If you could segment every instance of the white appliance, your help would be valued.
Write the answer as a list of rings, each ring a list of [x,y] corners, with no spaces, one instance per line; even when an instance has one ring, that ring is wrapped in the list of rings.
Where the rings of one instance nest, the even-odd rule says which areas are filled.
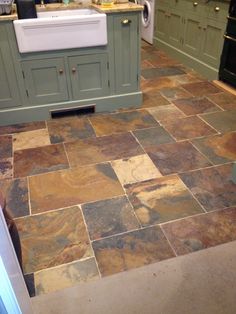
[[[141,37],[146,41],[151,44],[153,44],[154,27],[155,9],[155,0],[138,0],[138,4],[139,3],[144,6],[144,10],[142,11],[141,26]]]

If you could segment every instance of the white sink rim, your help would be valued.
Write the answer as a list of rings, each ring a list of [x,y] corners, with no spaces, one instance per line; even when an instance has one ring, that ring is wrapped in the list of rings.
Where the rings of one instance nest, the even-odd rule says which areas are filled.
[[[102,14],[102,13],[95,10],[96,9],[85,8],[84,9],[66,10],[61,10],[47,11],[37,12],[37,16],[39,19],[46,18],[52,18],[69,17],[73,17],[79,15],[79,16],[83,15],[88,16],[100,14]]]

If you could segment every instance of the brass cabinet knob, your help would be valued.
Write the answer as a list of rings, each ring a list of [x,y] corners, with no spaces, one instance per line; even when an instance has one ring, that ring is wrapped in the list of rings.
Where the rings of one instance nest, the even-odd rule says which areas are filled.
[[[220,10],[220,9],[217,5],[215,8],[215,12],[219,12]]]
[[[76,73],[76,68],[74,67],[73,66],[72,71],[73,74]]]
[[[59,69],[59,73],[61,76],[64,72],[63,69]]]
[[[121,22],[123,25],[127,25],[131,23],[131,20],[127,19],[123,19],[125,20],[121,20],[123,21]]]
[[[198,6],[198,2],[194,2],[193,5],[193,6],[197,7],[195,6]]]

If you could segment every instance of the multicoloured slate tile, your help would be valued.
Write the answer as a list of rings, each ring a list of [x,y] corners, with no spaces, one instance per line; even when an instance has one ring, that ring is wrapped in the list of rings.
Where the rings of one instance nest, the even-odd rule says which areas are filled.
[[[216,135],[202,138],[193,140],[191,141],[196,148],[200,151],[214,164],[220,164],[236,160],[236,132],[230,132],[220,135]]]
[[[190,93],[195,96],[201,97],[206,95],[219,93],[222,91],[208,81],[201,81],[203,82],[199,82],[187,84],[182,85],[183,88]]]
[[[176,176],[170,176],[156,179],[124,186],[128,196],[134,208],[136,214],[143,227],[144,226],[148,226],[193,215],[203,212],[201,207],[188,190],[180,179]]]
[[[164,144],[155,146],[151,146],[144,148],[156,166],[163,175],[165,175],[192,170],[206,167],[212,165],[202,154],[198,152],[196,148],[194,148],[192,144],[186,141],[185,142],[173,143]]]
[[[236,110],[228,110],[230,111],[225,111],[212,113],[206,114],[202,114],[201,117],[204,120],[209,124],[214,127],[217,131],[222,132],[236,131]]]
[[[190,116],[192,117],[187,117],[175,119],[167,120],[169,121],[164,121],[164,126],[167,131],[177,140],[182,140],[189,139],[206,136],[215,134],[218,132],[212,128],[198,117],[196,116]]]
[[[92,256],[92,251],[80,208],[76,206],[47,213],[15,219],[19,233],[21,242],[24,272],[29,273],[70,262],[76,260]]]
[[[170,67],[152,68],[142,70],[141,75],[146,79],[151,79],[166,76],[178,75],[185,74],[185,72],[181,69],[177,67],[170,66]]]
[[[92,244],[98,264],[99,269],[102,275],[105,276],[146,265],[152,263],[167,259],[175,256],[159,226],[156,226],[135,231],[120,235],[92,242]]]
[[[209,95],[206,97],[225,110],[229,110],[236,109],[236,96],[228,93],[218,93],[213,95]]]
[[[143,93],[143,99],[142,108],[157,107],[167,105],[171,103],[166,99],[159,93],[155,94],[157,95],[152,95],[152,96],[147,93]]]
[[[13,158],[3,158],[5,159],[0,159],[0,180],[3,179],[12,178],[13,176]]]
[[[50,137],[51,143],[57,143],[75,140],[78,139],[82,139],[90,137],[95,137],[95,133],[88,119],[89,118],[83,118],[74,117],[70,118],[60,119],[55,120],[51,120],[47,121],[47,124]]]
[[[236,207],[233,208],[217,211],[210,213],[196,216],[169,223],[162,225],[164,231],[171,244],[174,248],[177,255],[181,255],[196,251],[214,246],[236,240]]]
[[[96,132],[97,136],[101,136],[110,134],[115,133],[119,133],[127,131],[131,131],[136,129],[140,129],[157,126],[158,124],[152,116],[145,110],[140,110],[136,111],[133,111],[118,113],[103,115],[96,116],[89,118]],[[106,123],[103,122],[106,121]]]
[[[106,163],[91,166],[79,167],[72,169],[58,171],[31,177],[29,177],[30,198],[31,208],[33,214],[83,203],[95,201],[122,195],[124,192],[122,187],[115,173],[110,164]]]
[[[180,87],[174,87],[170,88],[165,88],[161,89],[160,93],[169,100],[174,101],[172,100],[179,99],[187,98],[191,97],[191,94],[187,92],[187,91]]]
[[[143,154],[143,150],[134,137],[131,133],[123,133],[117,134],[95,138],[80,140],[64,144],[68,155],[69,161],[71,166],[92,164],[117,159],[126,158],[138,155]]]
[[[168,88],[175,87],[175,82],[172,81],[171,78],[165,77],[161,77],[159,78],[158,78],[150,80],[141,80],[141,89],[142,91],[150,94],[151,95],[156,95],[160,90],[164,88]]]
[[[0,180],[0,189],[6,199],[6,206],[7,210],[11,213],[13,217],[19,217],[29,215],[29,210],[28,189],[27,180],[26,178],[22,178],[20,179],[10,179]]]
[[[45,121],[40,121],[36,122],[31,122],[18,124],[6,126],[0,126],[0,135],[9,134],[13,134],[21,132],[25,132],[35,130],[41,129],[45,129],[46,128],[46,124]]]
[[[162,176],[147,154],[142,155],[124,159],[116,160],[111,163],[122,185],[147,180],[154,178],[160,177]]]
[[[46,269],[35,273],[35,287],[36,295],[40,295],[63,289],[74,286],[82,282],[87,282],[91,280],[98,279],[99,275],[96,263],[94,258],[89,258],[87,259],[73,262],[68,264],[62,265],[58,267]]]
[[[110,199],[82,205],[82,208],[87,226],[89,234],[91,240],[95,240],[117,234],[125,232],[130,230],[137,229],[140,227],[139,223],[136,218],[133,210],[126,196],[121,197],[115,198]]]
[[[12,137],[11,135],[7,135],[5,136],[0,136],[0,159],[13,157],[12,156]]]
[[[155,108],[148,108],[149,113],[158,121],[161,123],[166,122],[164,121],[174,120],[176,119],[185,117],[185,114],[176,107],[175,105],[171,104],[170,105],[162,106]]]
[[[224,164],[226,165],[217,166],[209,168],[182,174],[180,176],[183,181],[197,199],[207,211],[210,211],[224,208],[234,206],[236,205],[236,184],[234,184],[232,180],[232,176],[233,164]]]
[[[133,131],[133,133],[138,140],[139,142],[144,148],[148,146],[161,144],[174,142],[174,140],[171,136],[163,127],[159,126],[158,127],[145,129],[141,130]]]
[[[41,146],[45,146],[50,144],[50,141],[48,131],[45,129],[39,129],[41,130],[36,130],[24,132],[21,132],[13,135],[13,147],[14,151],[19,150],[38,147]]]
[[[179,99],[172,102],[182,111],[188,116],[197,114],[211,112],[220,111],[222,110],[209,100],[205,97],[192,97],[194,98]]]

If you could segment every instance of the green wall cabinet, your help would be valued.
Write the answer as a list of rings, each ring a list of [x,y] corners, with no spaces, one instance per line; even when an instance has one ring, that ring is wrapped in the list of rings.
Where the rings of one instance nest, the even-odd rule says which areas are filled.
[[[12,61],[11,50],[9,45],[7,32],[4,24],[0,25],[1,42],[0,49],[0,109],[13,107],[20,106],[21,104],[17,82],[14,65]]]

